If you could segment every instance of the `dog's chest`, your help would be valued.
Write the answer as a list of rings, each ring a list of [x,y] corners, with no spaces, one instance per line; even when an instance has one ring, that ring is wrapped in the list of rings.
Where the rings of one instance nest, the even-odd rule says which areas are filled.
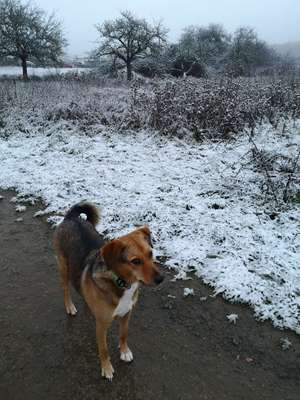
[[[131,289],[126,289],[123,294],[119,301],[119,302],[113,314],[114,318],[116,316],[122,317],[126,315],[132,308],[134,304],[135,300],[134,295],[136,290],[138,286],[138,283],[134,283],[130,288]]]

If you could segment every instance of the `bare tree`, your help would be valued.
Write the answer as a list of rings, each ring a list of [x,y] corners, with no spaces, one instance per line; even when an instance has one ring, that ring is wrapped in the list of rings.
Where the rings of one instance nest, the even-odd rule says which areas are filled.
[[[106,21],[100,25],[95,25],[101,37],[100,47],[96,53],[100,56],[113,56],[114,59],[118,59],[125,63],[127,71],[127,79],[132,80],[132,63],[139,58],[145,57],[159,52],[166,41],[166,32],[161,23],[154,25],[150,25],[146,20],[137,18],[127,11],[121,12],[121,17],[113,21]]]
[[[44,11],[29,3],[23,4],[18,0],[0,0],[0,56],[4,57],[11,56],[22,61],[23,79],[28,79],[27,66],[28,60],[36,60],[41,63],[49,62],[58,63],[60,57],[63,53],[63,48],[66,44],[66,40],[63,36],[61,23],[57,21],[53,15],[47,17]]]
[[[231,48],[227,56],[227,66],[233,75],[237,75],[251,76],[257,69],[257,68],[270,66],[274,64],[276,56],[274,51],[263,41],[259,39],[254,29],[247,27],[242,27],[237,29],[233,37],[233,40]]]
[[[211,24],[207,27],[195,26],[190,26],[184,29],[184,31],[179,40],[179,46],[181,50],[186,56],[188,58],[192,56],[196,57],[200,62],[206,65],[214,65],[225,52],[228,49],[230,41],[230,37],[221,25],[215,24]]]
[[[205,76],[208,69],[210,67],[217,69],[230,45],[230,37],[226,32],[222,26],[215,24],[211,24],[207,27],[197,26],[190,26],[185,28],[177,43],[170,46],[167,52],[170,59],[173,60],[172,64],[171,73],[176,76],[185,76],[190,75],[199,77],[201,76]]]

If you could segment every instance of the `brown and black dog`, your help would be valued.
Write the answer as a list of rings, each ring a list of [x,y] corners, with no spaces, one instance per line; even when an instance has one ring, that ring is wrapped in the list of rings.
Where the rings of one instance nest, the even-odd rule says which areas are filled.
[[[107,331],[115,317],[119,318],[120,325],[119,334],[120,358],[124,361],[129,362],[133,360],[133,355],[127,344],[128,328],[132,308],[137,300],[139,282],[149,284],[154,283],[158,284],[162,282],[163,278],[153,260],[151,234],[148,227],[141,227],[126,235],[112,241],[105,243],[95,227],[99,220],[99,214],[97,208],[92,204],[85,202],[74,205],[67,213],[63,221],[57,228],[54,235],[54,246],[58,261],[59,270],[64,294],[64,302],[67,314],[75,315],[77,311],[70,295],[70,280],[74,287],[84,298],[96,320],[96,333],[102,370],[102,376],[110,380],[113,378],[114,369],[111,364],[107,346]],[[86,220],[80,217],[80,213],[86,215]]]

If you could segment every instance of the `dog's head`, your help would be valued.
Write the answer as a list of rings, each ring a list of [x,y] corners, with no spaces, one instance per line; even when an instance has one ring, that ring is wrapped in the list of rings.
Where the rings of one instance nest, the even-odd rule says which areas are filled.
[[[113,270],[116,274],[129,283],[140,281],[146,284],[150,284],[153,283],[158,284],[162,282],[164,278],[160,273],[156,264],[154,263],[152,250],[151,233],[148,227],[143,227],[139,228],[128,234],[112,241],[108,243],[102,248],[101,253],[105,263],[109,269]]]

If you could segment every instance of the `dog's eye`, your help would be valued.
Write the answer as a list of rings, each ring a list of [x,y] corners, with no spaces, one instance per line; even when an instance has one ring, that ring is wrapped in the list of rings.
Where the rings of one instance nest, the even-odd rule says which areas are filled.
[[[141,265],[142,263],[142,261],[140,259],[136,258],[132,260],[131,259],[131,263],[135,265]]]

